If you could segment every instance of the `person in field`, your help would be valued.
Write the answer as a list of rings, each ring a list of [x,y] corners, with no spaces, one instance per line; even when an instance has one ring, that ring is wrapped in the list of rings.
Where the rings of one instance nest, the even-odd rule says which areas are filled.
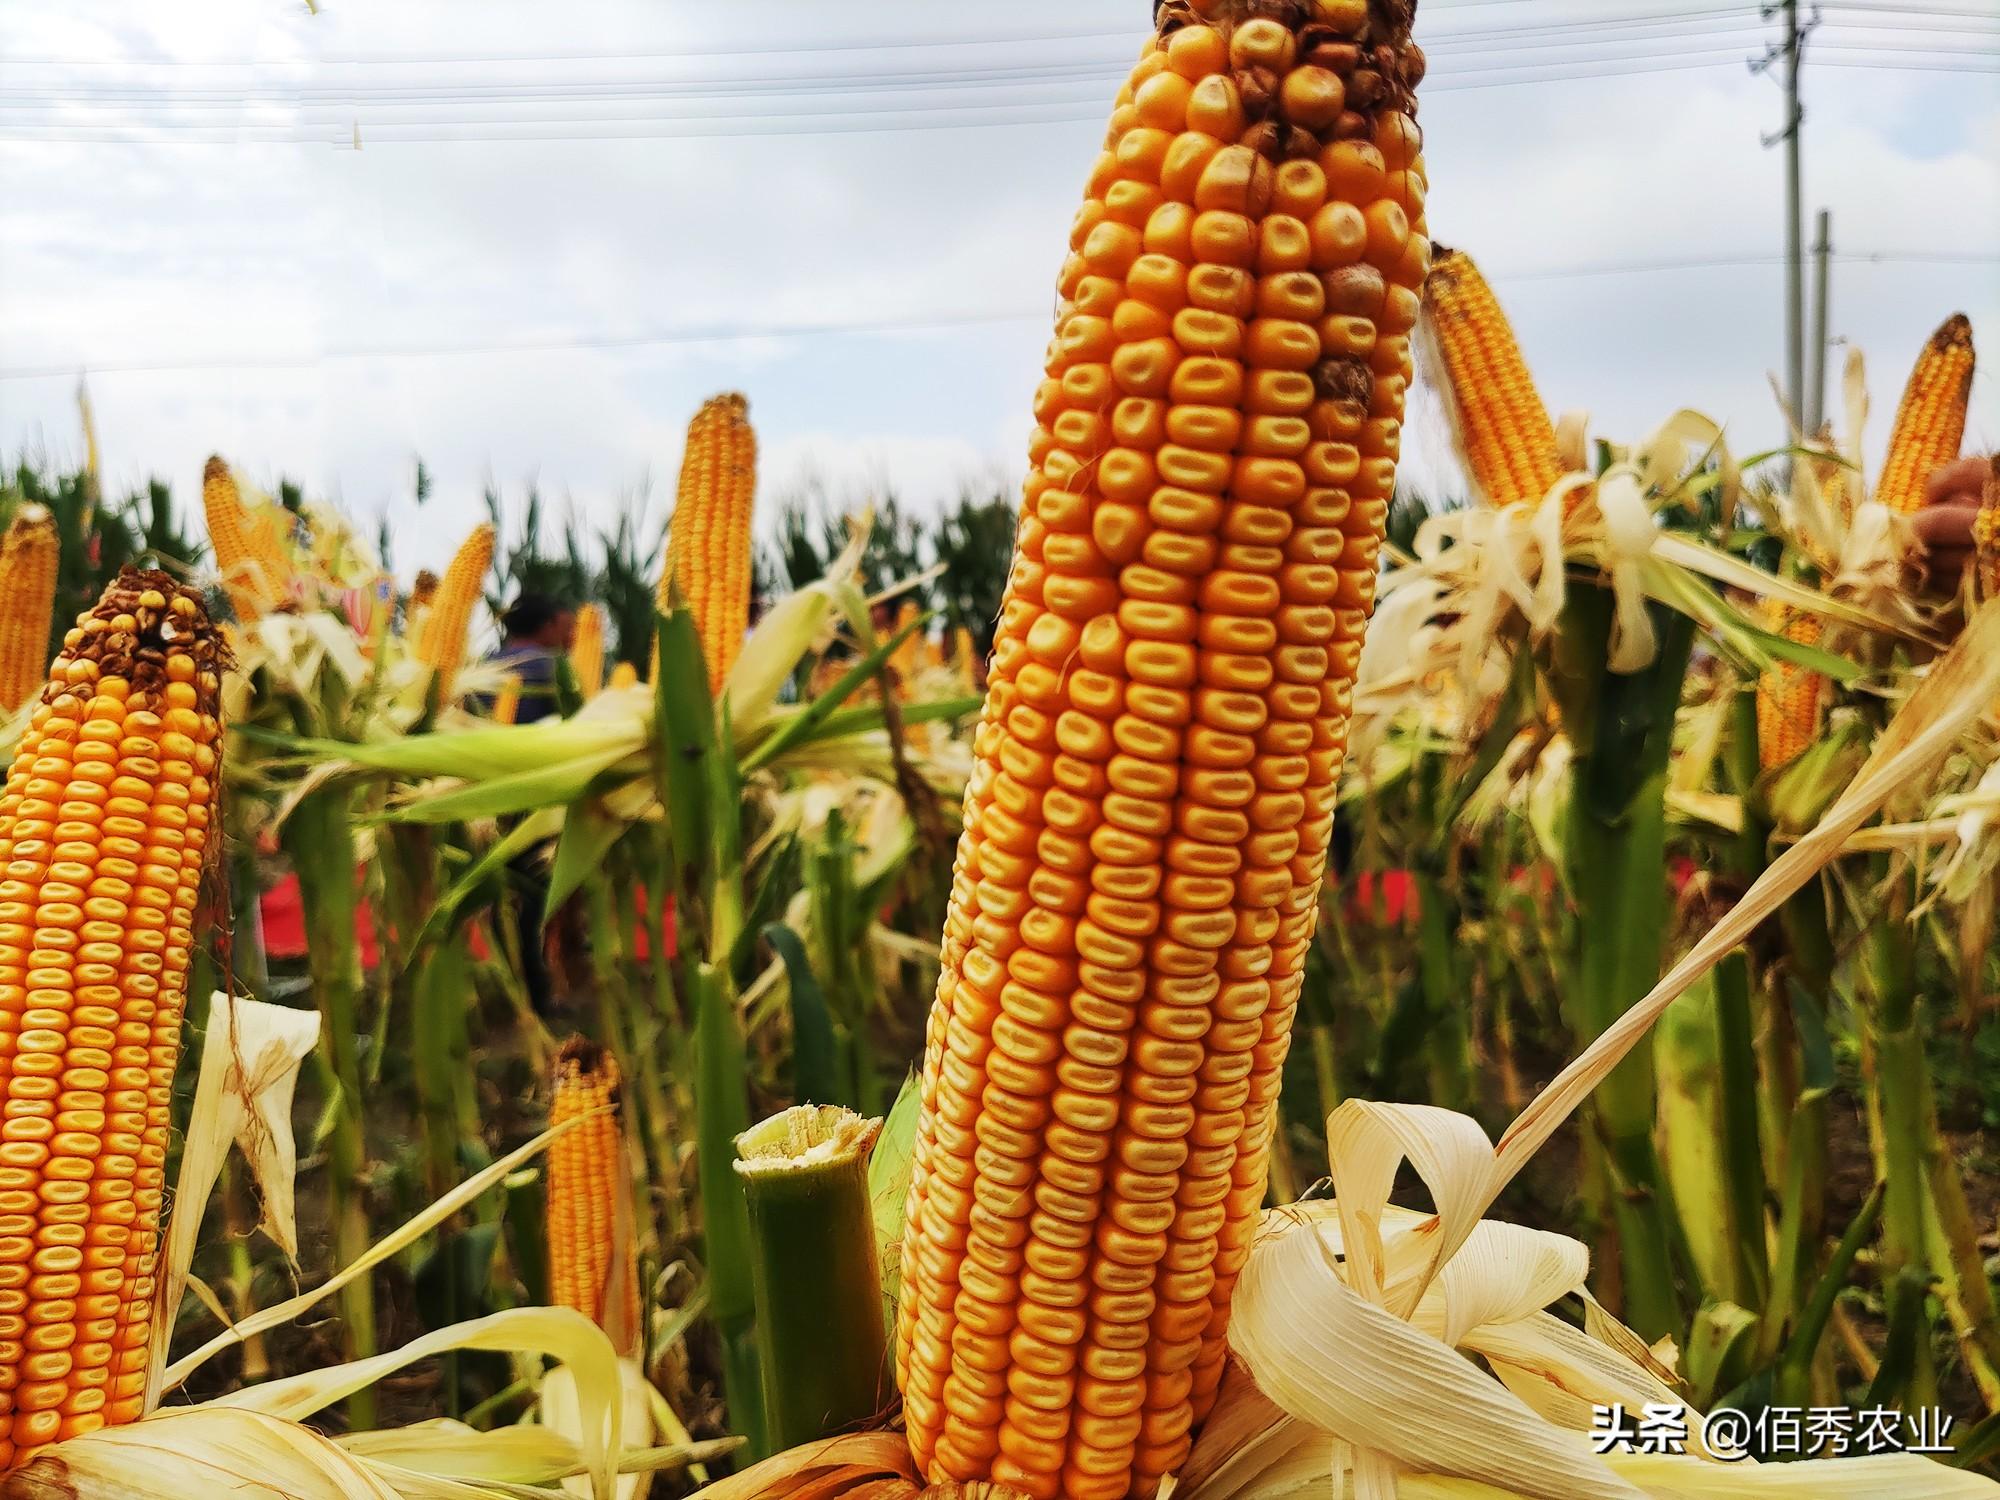
[[[1975,530],[1995,461],[1993,456],[1968,456],[1934,469],[1926,485],[1925,505],[1914,517],[1917,536],[1924,549],[1923,563],[1926,586],[1936,592],[1955,593],[1966,570],[1979,554]]]
[[[519,701],[514,720],[518,724],[532,723],[558,712],[555,687],[558,661],[571,649],[576,628],[576,608],[543,593],[522,592],[502,617],[503,643],[488,659],[509,668],[520,686]],[[490,712],[491,702],[482,706]]]

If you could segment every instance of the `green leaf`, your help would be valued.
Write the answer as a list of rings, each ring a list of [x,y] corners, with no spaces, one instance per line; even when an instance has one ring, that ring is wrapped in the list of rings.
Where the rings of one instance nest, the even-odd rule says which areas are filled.
[[[1900,1408],[1904,1405],[1918,1366],[1919,1341],[1929,1336],[1926,1303],[1928,1280],[1923,1274],[1907,1266],[1897,1272],[1887,1296],[1887,1331],[1880,1364],[1861,1403],[1863,1408],[1888,1406]]]
[[[385,821],[438,824],[508,816],[570,804],[593,789],[601,776],[614,781],[637,769],[630,750],[621,746],[597,754],[489,780],[470,782],[444,792],[418,794],[381,814]]]
[[[884,713],[879,705],[863,705],[840,709],[828,715],[804,740],[808,743],[885,729]],[[955,721],[977,712],[984,702],[980,695],[962,695],[929,702],[900,705],[900,713],[904,725]]]
[[[488,846],[482,855],[439,897],[407,951],[411,960],[428,945],[443,938],[456,922],[463,906],[497,877],[515,859],[544,840],[556,836],[563,825],[563,812],[557,808],[543,808],[524,820]]]
[[[748,1128],[745,1044],[728,975],[710,963],[693,964],[692,985],[695,1020],[697,1143],[698,1176],[705,1221],[704,1257],[708,1270],[711,1301],[722,1342],[726,1394],[732,1428],[750,1438],[752,1450],[761,1454],[765,1446],[755,1328],[754,1292],[751,1279],[748,1211],[740,1179],[734,1170],[736,1138]]]
[[[692,618],[685,610],[671,610],[656,617],[659,664],[654,683],[656,732],[654,743],[654,768],[657,793],[668,814],[668,841],[677,872],[677,884],[684,884],[686,870],[697,863],[709,843],[706,768],[716,751],[715,716],[698,634]]]
[[[869,1189],[882,1274],[886,1321],[893,1327],[900,1282],[901,1252],[908,1189],[921,1104],[921,1090],[915,1073],[907,1075],[878,1137],[869,1167]]]
[[[1884,1185],[1878,1181],[1850,1223],[1808,1299],[1780,1359],[1776,1380],[1776,1394],[1781,1403],[1803,1405],[1808,1404],[1810,1367],[1838,1296],[1861,1248],[1873,1234],[1883,1208]]]
[[[839,1086],[834,1031],[826,1000],[801,938],[786,924],[774,921],[763,928],[763,937],[778,954],[786,970],[793,1027],[794,1098],[798,1103],[853,1105]]]
[[[562,822],[544,903],[543,920],[548,921],[586,880],[601,874],[606,856],[631,825],[611,813],[601,798],[585,797],[570,805]]]
[[[803,712],[788,720],[743,759],[741,770],[746,777],[791,747],[809,738],[864,681],[877,674],[894,651],[922,625],[920,616],[892,634],[859,659],[829,690],[807,706]]]
[[[611,717],[600,715],[452,732],[411,733],[392,740],[348,741],[290,736],[248,724],[231,726],[232,731],[291,751],[413,777],[447,776],[468,781],[485,781],[573,760],[611,755],[611,759],[644,749],[648,728],[638,717]]]

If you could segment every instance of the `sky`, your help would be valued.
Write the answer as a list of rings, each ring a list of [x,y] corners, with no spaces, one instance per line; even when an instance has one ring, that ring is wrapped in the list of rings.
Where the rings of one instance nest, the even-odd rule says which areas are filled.
[[[689,417],[709,393],[744,390],[760,435],[762,515],[813,479],[844,501],[892,490],[919,509],[1018,482],[1066,234],[1117,83],[1146,32],[1148,0],[1011,0],[1005,8],[915,0],[743,0],[700,7],[687,0],[319,0],[179,0],[172,6],[0,0],[0,454],[78,455],[77,379],[87,376],[109,491],[164,477],[190,503],[210,451],[266,486],[288,475],[368,521],[388,517],[400,572],[441,561],[478,517],[488,482],[516,501],[531,483],[594,531],[633,507],[662,522]],[[1432,60],[1422,102],[1434,237],[1475,254],[1497,288],[1551,408],[1589,410],[1594,433],[1630,441],[1686,405],[1723,420],[1739,453],[1782,438],[1770,377],[1783,363],[1783,153],[1760,142],[1783,123],[1780,89],[1745,66],[1778,36],[1755,6],[1711,0],[1423,0],[1417,32]],[[2000,436],[2000,18],[1980,0],[1827,4],[1804,65],[1805,204],[1834,213],[1830,332],[1866,352],[1874,407],[1865,450],[1877,463],[1896,396],[1923,338],[1950,312],[1964,310],[1993,351],[1975,386],[1969,449]],[[1411,482],[1447,492],[1460,484],[1435,399],[1419,394],[1404,452]],[[433,479],[428,503],[412,498],[418,456]]]

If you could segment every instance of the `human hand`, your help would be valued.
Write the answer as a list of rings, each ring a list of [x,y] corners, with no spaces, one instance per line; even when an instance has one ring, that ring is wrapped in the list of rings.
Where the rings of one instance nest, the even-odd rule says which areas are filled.
[[[1978,554],[1974,529],[1995,464],[1994,458],[1973,456],[1937,467],[1927,479],[1925,505],[1913,518],[1916,536],[1922,548],[1921,563],[1925,586],[1934,591],[1948,593],[1956,590],[1963,575]]]

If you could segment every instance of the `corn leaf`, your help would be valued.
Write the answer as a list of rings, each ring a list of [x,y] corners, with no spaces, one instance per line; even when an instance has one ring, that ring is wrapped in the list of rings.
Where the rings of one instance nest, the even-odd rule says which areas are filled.
[[[436,824],[502,817],[563,805],[601,788],[600,782],[640,773],[644,766],[633,750],[616,745],[595,754],[487,780],[475,781],[444,791],[423,790],[382,814],[389,821]]]
[[[217,1398],[210,1405],[258,1412],[297,1423],[408,1365],[449,1351],[469,1349],[547,1354],[559,1360],[574,1382],[579,1415],[571,1432],[598,1500],[611,1500],[616,1455],[622,1446],[624,1427],[623,1395],[617,1357],[604,1333],[589,1319],[569,1308],[516,1308],[428,1333],[388,1353],[257,1385]]]
[[[255,1411],[206,1406],[157,1412],[136,1423],[104,1428],[44,1449],[35,1461],[0,1478],[0,1496],[13,1500],[188,1500],[192,1497],[227,1496],[231,1500],[399,1500],[400,1493],[361,1461],[305,1427]]]
[[[601,798],[584,798],[571,805],[562,818],[543,909],[544,920],[550,920],[587,879],[599,874],[610,851],[631,825],[625,820],[615,816]]]
[[[496,1186],[592,1115],[583,1114],[552,1128],[491,1163],[447,1193],[353,1261],[337,1269],[322,1285],[264,1309],[223,1331],[167,1368],[159,1384],[162,1392],[176,1389],[213,1356],[259,1333],[281,1326],[415,1243],[426,1234]]]

